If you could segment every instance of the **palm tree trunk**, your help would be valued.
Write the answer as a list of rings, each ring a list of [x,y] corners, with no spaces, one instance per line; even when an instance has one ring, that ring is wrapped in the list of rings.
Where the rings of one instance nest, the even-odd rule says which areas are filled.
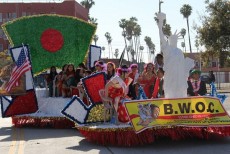
[[[110,43],[111,55],[112,53],[112,58],[113,60],[113,55],[112,46]]]
[[[127,59],[129,62],[129,56],[127,48],[127,42],[125,37],[124,36],[125,45],[125,49],[127,53]]]
[[[183,36],[184,42],[184,50],[186,53],[186,48],[185,39]]]
[[[136,56],[135,61],[137,62],[138,49],[137,46],[138,48],[138,37],[136,37],[135,42],[135,52],[136,54],[135,58]]]
[[[150,62],[150,50],[148,46],[147,50],[148,56],[148,62]]]
[[[140,43],[140,37],[138,37],[138,41],[137,44],[138,42],[137,48],[137,52],[136,56],[137,64],[140,60],[139,61],[140,57],[140,49],[139,51]]]
[[[131,53],[133,49],[134,51],[134,48],[133,41],[134,43],[133,38],[132,36],[131,43],[132,46]],[[132,62],[134,62],[134,52],[132,55]]]
[[[187,17],[187,25],[188,33],[189,41],[190,53],[192,53],[191,43],[190,36],[189,25],[189,21]]]
[[[109,55],[109,60],[110,58],[110,47],[108,43]]]

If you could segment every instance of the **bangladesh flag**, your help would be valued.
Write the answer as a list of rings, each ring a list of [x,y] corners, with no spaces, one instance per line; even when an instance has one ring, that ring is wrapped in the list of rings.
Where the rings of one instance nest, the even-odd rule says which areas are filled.
[[[13,21],[3,24],[2,27],[7,36],[9,40],[11,45],[16,46],[20,45],[23,43],[29,45],[31,53],[31,58],[33,70],[35,74],[37,74],[52,66],[61,67],[65,64],[71,63],[75,65],[75,66],[84,61],[89,46],[92,40],[92,36],[94,35],[96,28],[95,26],[77,18],[68,16],[54,15],[50,15],[42,15],[30,16],[19,18]]]

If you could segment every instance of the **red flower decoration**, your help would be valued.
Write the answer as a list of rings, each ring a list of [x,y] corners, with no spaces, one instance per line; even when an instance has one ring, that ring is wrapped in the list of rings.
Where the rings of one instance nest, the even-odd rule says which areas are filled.
[[[4,116],[5,117],[9,117],[15,115],[25,114],[32,113],[36,112],[38,110],[37,99],[36,101],[35,91],[33,90],[29,91],[26,91],[28,92],[24,95],[17,96],[14,98],[13,98],[12,102],[9,106],[7,110],[5,111]]]
[[[102,102],[101,98],[99,94],[99,90],[104,89],[105,87],[106,82],[105,77],[105,73],[101,72],[102,73],[98,73],[85,78],[82,80],[83,84],[83,88],[84,87],[88,97],[89,97],[91,102],[94,104],[100,104]]]
[[[40,40],[42,47],[46,50],[52,52],[56,52],[61,49],[64,43],[64,40],[62,34],[57,30],[49,28],[50,29],[45,30],[42,34]]]

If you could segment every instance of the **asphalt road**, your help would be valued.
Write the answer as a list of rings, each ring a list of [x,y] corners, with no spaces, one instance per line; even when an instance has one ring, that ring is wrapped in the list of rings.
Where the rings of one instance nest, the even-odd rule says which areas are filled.
[[[230,154],[230,137],[222,138],[211,138],[208,140],[193,139],[189,139],[181,141],[173,141],[169,139],[160,139],[153,143],[149,145],[132,147],[125,147],[103,146],[88,142],[86,139],[84,139],[78,131],[74,129],[45,129],[23,128],[18,128],[12,127],[11,122],[11,118],[0,118],[0,154],[76,154],[80,153],[101,154],[133,154],[146,153],[177,154],[202,154],[206,153],[213,154]],[[230,94],[227,93],[228,97],[224,104],[225,109],[226,109],[230,115]]]

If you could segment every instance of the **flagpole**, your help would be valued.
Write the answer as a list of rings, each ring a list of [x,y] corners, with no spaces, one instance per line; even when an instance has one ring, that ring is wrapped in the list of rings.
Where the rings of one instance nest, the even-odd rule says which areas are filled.
[[[122,63],[124,58],[125,48],[124,48],[119,60],[119,67],[121,67]]]

